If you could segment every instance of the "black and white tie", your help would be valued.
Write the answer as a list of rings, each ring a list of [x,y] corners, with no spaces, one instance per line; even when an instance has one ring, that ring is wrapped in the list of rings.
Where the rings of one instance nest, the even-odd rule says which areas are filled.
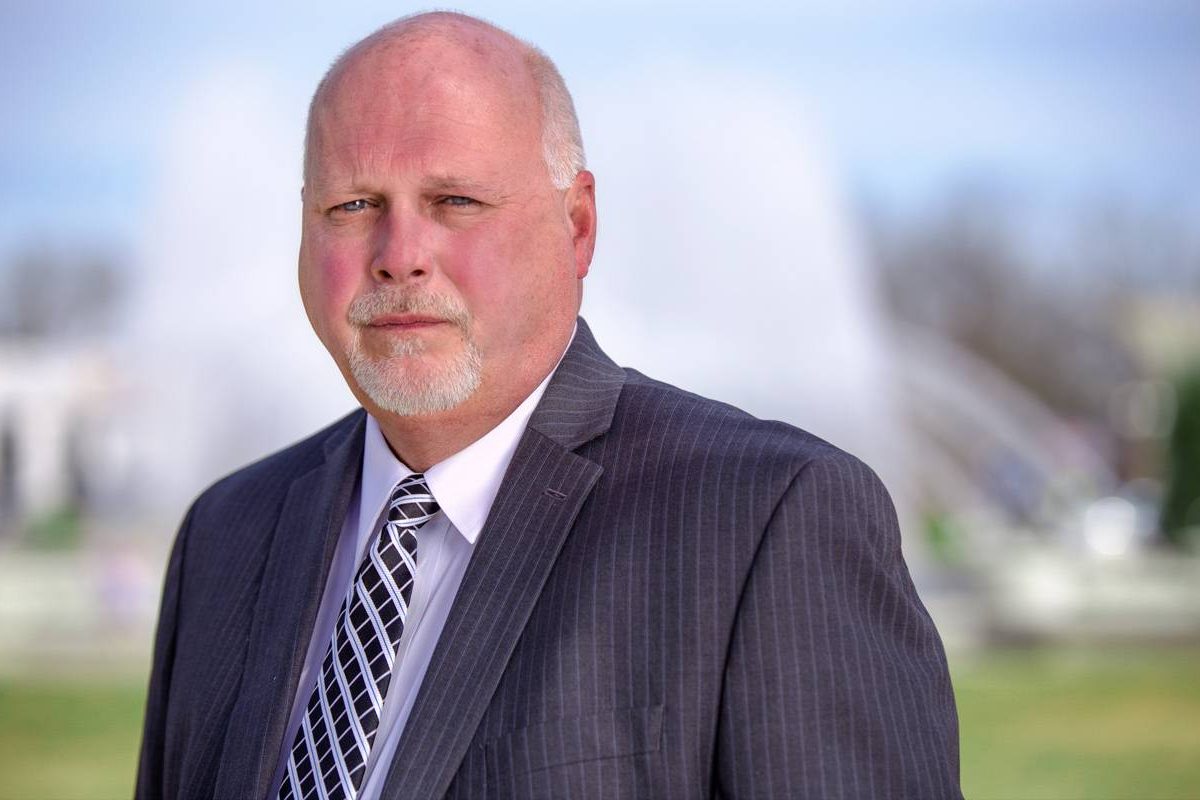
[[[391,495],[383,525],[362,562],[343,604],[291,751],[279,793],[279,800],[336,800],[356,798],[378,728],[398,646],[406,620],[416,566],[418,529],[439,510],[422,474],[413,474],[400,481]]]

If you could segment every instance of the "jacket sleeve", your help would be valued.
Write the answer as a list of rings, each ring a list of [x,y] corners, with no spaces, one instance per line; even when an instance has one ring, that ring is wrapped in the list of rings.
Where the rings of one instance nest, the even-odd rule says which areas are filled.
[[[182,568],[186,539],[193,514],[190,510],[181,526],[170,555],[166,571],[152,659],[152,666],[147,697],[135,795],[136,800],[155,800],[166,796],[164,756],[167,730],[168,702],[175,652],[176,632],[182,576]]]
[[[930,617],[917,596],[901,554],[899,528],[894,507],[881,481],[863,462],[838,451],[811,461],[798,473],[774,510],[743,589],[726,663],[715,769],[718,793],[725,797],[818,798],[960,798],[957,717],[943,648]]]

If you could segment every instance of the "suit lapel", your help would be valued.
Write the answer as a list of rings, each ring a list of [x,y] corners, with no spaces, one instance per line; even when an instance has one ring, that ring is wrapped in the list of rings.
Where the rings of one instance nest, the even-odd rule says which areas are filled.
[[[264,797],[278,762],[282,740],[334,551],[361,467],[365,413],[357,412],[327,442],[324,461],[292,482],[280,512],[258,597],[241,691],[230,719],[215,792],[216,797]]]
[[[602,472],[601,466],[571,451],[608,430],[624,378],[623,372],[600,351],[582,318],[573,342],[547,388],[516,451],[478,541],[395,754],[383,792],[383,798],[443,796],[465,754],[572,525]]]

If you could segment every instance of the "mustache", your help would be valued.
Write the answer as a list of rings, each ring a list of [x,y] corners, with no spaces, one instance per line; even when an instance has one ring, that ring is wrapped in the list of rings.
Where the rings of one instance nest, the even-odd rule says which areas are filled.
[[[367,326],[380,316],[392,314],[426,314],[443,319],[467,331],[471,320],[471,314],[461,300],[450,295],[426,292],[417,292],[384,288],[357,297],[351,302],[347,314],[348,320],[355,326]]]

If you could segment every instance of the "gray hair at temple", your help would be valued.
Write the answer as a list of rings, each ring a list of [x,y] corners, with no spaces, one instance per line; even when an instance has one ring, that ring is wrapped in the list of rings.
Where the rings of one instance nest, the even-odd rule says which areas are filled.
[[[580,128],[572,98],[555,64],[541,49],[484,20],[456,12],[424,12],[402,17],[387,24],[345,50],[324,74],[310,102],[307,120],[304,153],[304,175],[307,183],[309,171],[309,144],[314,118],[314,111],[331,78],[350,57],[361,50],[382,40],[397,43],[420,37],[451,22],[466,22],[487,27],[513,40],[523,52],[525,64],[538,88],[540,98],[543,157],[553,186],[561,191],[569,188],[577,174],[587,167]]]

